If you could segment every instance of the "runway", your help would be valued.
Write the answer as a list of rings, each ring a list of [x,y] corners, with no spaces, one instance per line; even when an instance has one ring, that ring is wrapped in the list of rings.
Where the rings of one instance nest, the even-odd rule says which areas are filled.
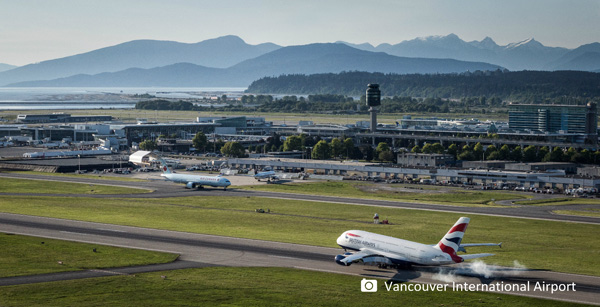
[[[182,185],[162,180],[151,180],[142,182],[124,181],[105,179],[94,179],[82,177],[81,178],[9,173],[0,173],[0,177],[39,180],[44,180],[102,185],[110,185],[135,188],[148,189],[154,192],[148,193],[121,195],[87,195],[67,194],[35,194],[39,196],[57,196],[76,197],[109,198],[117,197],[122,198],[154,198],[199,196],[266,197],[280,199],[289,199],[322,202],[341,203],[355,205],[402,208],[406,209],[436,211],[469,214],[476,214],[519,218],[574,222],[593,224],[600,224],[600,218],[583,216],[575,216],[552,214],[553,210],[566,210],[597,206],[575,204],[571,205],[521,206],[491,207],[473,207],[414,203],[402,201],[379,200],[329,196],[243,190],[233,187],[225,191],[219,188],[207,188],[203,190],[193,190],[185,189]],[[0,193],[0,195],[32,195],[30,194]]]
[[[341,253],[341,249],[208,235],[96,223],[4,213],[0,213],[0,232],[19,234],[99,244],[168,252],[180,254],[181,262],[175,265],[179,268],[188,267],[219,266],[235,266],[285,267],[344,274],[402,282],[406,281],[429,284],[452,284],[487,285],[501,283],[506,285],[517,284],[531,284],[529,291],[493,291],[518,295],[591,304],[600,304],[600,277],[521,269],[488,266],[485,273],[481,273],[476,267],[463,264],[445,267],[443,272],[436,268],[417,267],[403,270],[384,270],[356,264],[348,267],[337,265],[333,260],[334,256]],[[535,291],[533,285],[539,282],[549,284],[568,284],[575,283],[575,291],[564,291],[552,293],[548,291]],[[25,277],[27,283],[48,281],[47,275]],[[24,283],[13,278],[1,278],[0,285]],[[356,285],[346,285],[349,289],[360,288],[358,280]],[[62,280],[60,274],[52,274],[56,280]],[[386,291],[382,284],[379,291]],[[63,274],[83,274],[81,273],[61,273]],[[104,272],[94,272],[100,275]]]

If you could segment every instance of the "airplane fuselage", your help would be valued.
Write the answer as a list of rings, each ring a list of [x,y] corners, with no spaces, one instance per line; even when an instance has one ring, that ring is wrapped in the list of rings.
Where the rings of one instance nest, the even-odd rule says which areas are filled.
[[[185,183],[187,188],[192,188],[204,186],[221,187],[227,188],[226,187],[232,184],[227,178],[215,176],[204,176],[194,175],[180,174],[168,173],[164,173],[160,175],[168,180],[178,183]]]
[[[359,251],[365,248],[377,252],[378,256],[367,257],[362,260],[366,263],[371,262],[375,264],[387,264],[392,265],[407,264],[430,265],[439,265],[455,263],[450,256],[434,246],[419,243],[359,230],[350,230],[343,233],[337,240],[337,244],[343,248],[355,251]]]

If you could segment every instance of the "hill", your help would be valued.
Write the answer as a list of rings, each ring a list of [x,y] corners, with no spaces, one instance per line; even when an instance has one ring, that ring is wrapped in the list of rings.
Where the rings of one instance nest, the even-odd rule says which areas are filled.
[[[181,43],[172,41],[138,40],[96,50],[81,54],[24,66],[0,73],[0,86],[24,81],[57,79],[82,74],[93,75],[108,72],[115,72],[133,68],[146,69],[165,66],[178,63],[190,63],[202,66],[221,68],[229,67],[240,62],[280,48],[281,47],[270,43],[255,45],[249,45],[237,36],[226,36],[191,44]]]
[[[1,63],[0,64],[0,72],[6,71],[12,69],[16,68],[17,66]]]
[[[247,86],[253,81],[266,76],[278,76],[284,74],[294,74],[337,73],[344,71],[361,71],[403,74],[416,73],[445,73],[481,70],[495,70],[501,67],[485,63],[469,62],[447,59],[406,58],[393,56],[379,52],[375,53],[356,49],[345,45],[330,43],[328,44],[314,44],[299,46],[284,47],[252,59],[247,60],[227,68],[211,68],[190,63],[180,63],[157,68],[145,69],[129,69],[117,72],[92,75],[78,75],[66,78],[44,81],[33,81],[14,83],[9,86],[89,86],[93,87],[116,86],[177,86],[181,87],[202,86]]]

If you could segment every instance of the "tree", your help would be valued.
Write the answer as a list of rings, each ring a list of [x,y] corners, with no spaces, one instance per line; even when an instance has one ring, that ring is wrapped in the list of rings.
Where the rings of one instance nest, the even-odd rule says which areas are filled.
[[[476,160],[483,159],[483,155],[484,151],[483,146],[479,141],[473,148],[473,153],[475,161]]]
[[[244,147],[238,142],[232,141],[230,142],[225,143],[225,144],[221,149],[221,153],[226,156],[231,157],[235,157],[237,158],[245,156],[245,151]]]
[[[139,144],[139,148],[142,150],[148,151],[152,151],[156,149],[157,149],[157,145],[155,141],[149,140],[144,140]]]
[[[394,157],[394,155],[392,151],[390,150],[386,150],[388,151],[384,151],[379,154],[378,157],[380,161],[390,162],[393,161]]]
[[[523,160],[523,155],[522,150],[520,146],[516,146],[511,152],[510,155],[510,159],[515,161],[519,161],[519,162]]]
[[[203,132],[198,132],[194,137],[192,140],[192,143],[194,147],[197,151],[200,151],[205,152],[206,148],[208,142],[207,137]]]
[[[458,159],[461,160],[466,161],[470,161],[475,160],[475,158],[472,151],[468,150],[464,150],[458,155]]]
[[[344,147],[340,139],[336,138],[333,138],[330,145],[331,151],[331,153],[334,158],[338,158],[338,157],[342,156]]]
[[[449,145],[448,150],[447,148],[447,153],[451,155],[455,158],[457,157],[458,150],[458,146],[457,145],[453,143],[454,144]]]
[[[331,150],[329,145],[325,140],[321,140],[315,145],[311,154],[311,158],[313,159],[317,159],[321,160],[328,159],[331,157]]]
[[[563,150],[562,149],[558,147],[554,147],[553,150],[545,155],[542,161],[545,162],[562,162],[564,158]]]
[[[417,145],[415,145],[411,150],[412,153],[421,153],[421,148]]]
[[[441,154],[444,153],[444,147],[438,142],[435,143],[431,145],[433,153]]]
[[[546,156],[550,152],[548,147],[546,146],[542,146],[538,151],[536,161],[543,161],[543,160]]]
[[[531,145],[528,145],[523,151],[523,159],[522,157],[523,162],[532,162],[536,161],[537,155],[537,151],[535,146]]]
[[[345,156],[346,154],[346,158],[350,158],[352,154],[353,154],[355,150],[354,141],[350,138],[346,138],[343,143],[344,151]]]
[[[428,143],[424,145],[421,150],[423,152],[421,153],[429,154],[434,153],[433,148],[431,144]]]
[[[498,154],[496,154],[492,156],[492,154],[497,152],[497,148],[493,145],[489,145],[485,151],[485,159],[488,160],[494,160],[498,159]]]
[[[488,156],[486,153],[486,159],[489,160],[502,160],[500,159],[500,155],[499,151],[492,151]]]
[[[568,152],[564,153],[563,160],[561,161],[567,162],[571,162],[573,161],[573,157],[577,154],[577,150],[572,147],[571,147],[566,151]]]
[[[299,136],[295,136],[295,135],[287,138],[283,144],[283,151],[287,151],[300,150],[302,149],[302,138]]]
[[[508,160],[510,157],[510,153],[511,153],[510,149],[508,145],[503,145],[498,152],[498,159],[503,160]]]
[[[385,142],[380,142],[376,148],[376,156],[379,157],[379,154],[382,152],[390,150],[390,149],[389,145]]]

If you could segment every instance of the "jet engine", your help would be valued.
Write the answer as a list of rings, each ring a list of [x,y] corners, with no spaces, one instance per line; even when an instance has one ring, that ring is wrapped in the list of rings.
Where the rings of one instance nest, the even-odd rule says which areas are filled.
[[[196,184],[192,182],[188,182],[186,185],[186,188],[191,189],[192,189],[196,188]]]
[[[335,258],[335,262],[340,265],[346,266],[350,266],[352,264],[350,263],[345,263],[340,260],[342,260],[351,255],[353,254],[351,253],[345,253],[342,255],[336,255]]]

